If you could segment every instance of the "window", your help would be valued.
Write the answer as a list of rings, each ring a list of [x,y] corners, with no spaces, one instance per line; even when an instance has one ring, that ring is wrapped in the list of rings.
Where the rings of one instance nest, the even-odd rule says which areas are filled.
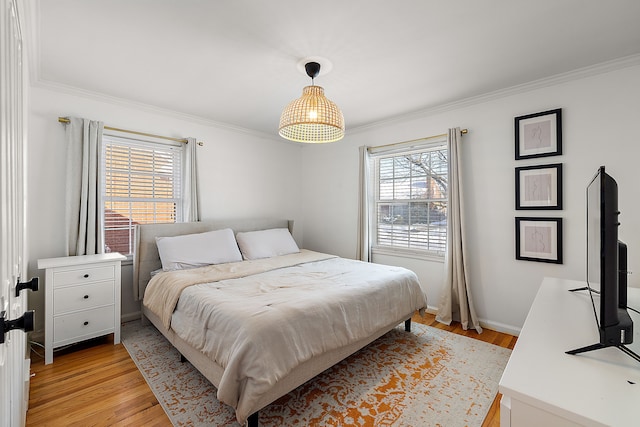
[[[446,244],[448,185],[448,151],[445,141],[433,144],[416,147],[407,150],[372,154],[375,198],[372,219],[374,249],[389,249],[443,257],[445,252]]]
[[[181,143],[173,144],[137,140],[104,134],[101,157],[102,177],[102,204],[103,208],[101,221],[104,237],[105,252],[119,252],[125,255],[133,255],[135,224],[181,222],[182,186],[181,182],[182,148]]]

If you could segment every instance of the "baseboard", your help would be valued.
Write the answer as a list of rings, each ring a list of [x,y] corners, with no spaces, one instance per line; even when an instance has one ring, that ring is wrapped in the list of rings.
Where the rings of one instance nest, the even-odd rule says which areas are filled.
[[[38,331],[33,331],[29,333],[27,339],[31,342],[36,342],[42,344],[45,342],[45,335],[44,330],[36,330]]]
[[[514,326],[503,324],[498,322],[483,320],[485,319],[480,319],[480,323],[481,327],[495,331],[515,336],[519,336],[521,329]]]
[[[141,310],[136,312],[129,313],[123,314],[121,316],[121,323],[124,323],[141,319],[142,314]]]
[[[479,319],[480,326],[483,328],[515,336],[519,336],[521,328],[516,327],[511,325],[507,325],[499,322],[491,321],[484,319]],[[437,307],[433,306],[428,306],[425,310],[427,313],[436,315],[438,311]]]
[[[427,306],[427,309],[426,307],[425,312],[431,314],[436,315],[438,311],[437,307],[433,306]]]

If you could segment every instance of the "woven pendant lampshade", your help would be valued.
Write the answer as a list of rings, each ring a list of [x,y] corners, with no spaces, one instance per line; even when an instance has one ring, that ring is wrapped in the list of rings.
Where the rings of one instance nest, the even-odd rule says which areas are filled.
[[[325,97],[323,87],[313,85],[304,87],[302,96],[288,104],[282,113],[279,126],[279,133],[283,138],[293,141],[305,143],[326,143],[338,141],[343,138],[345,128],[343,114],[335,103]],[[313,79],[318,75],[320,68],[320,63],[310,62],[305,65],[306,73]]]

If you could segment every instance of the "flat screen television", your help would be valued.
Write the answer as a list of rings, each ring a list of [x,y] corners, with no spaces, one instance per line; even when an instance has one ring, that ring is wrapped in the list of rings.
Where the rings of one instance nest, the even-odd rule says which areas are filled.
[[[600,338],[598,343],[566,352],[571,355],[608,347],[616,347],[640,362],[640,356],[625,346],[633,342],[633,322],[627,310],[627,246],[618,239],[619,216],[618,203],[618,186],[616,180],[605,172],[605,167],[601,166],[587,187],[587,287],[573,290],[587,289],[590,294]]]

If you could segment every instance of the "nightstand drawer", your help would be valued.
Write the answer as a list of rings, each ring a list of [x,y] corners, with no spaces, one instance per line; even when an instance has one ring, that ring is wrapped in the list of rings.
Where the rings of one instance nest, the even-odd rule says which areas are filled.
[[[114,331],[114,310],[113,305],[95,309],[64,315],[54,317],[53,334],[53,342],[54,346],[65,344],[67,342],[74,342],[102,335]]]
[[[115,268],[112,266],[97,265],[99,266],[86,265],[79,269],[74,269],[62,271],[58,271],[54,273],[54,282],[56,287],[73,284],[77,284],[86,283],[111,279],[115,278]]]
[[[113,279],[108,281],[98,282],[82,285],[62,287],[54,289],[54,315],[101,306],[114,304],[115,298]]]

